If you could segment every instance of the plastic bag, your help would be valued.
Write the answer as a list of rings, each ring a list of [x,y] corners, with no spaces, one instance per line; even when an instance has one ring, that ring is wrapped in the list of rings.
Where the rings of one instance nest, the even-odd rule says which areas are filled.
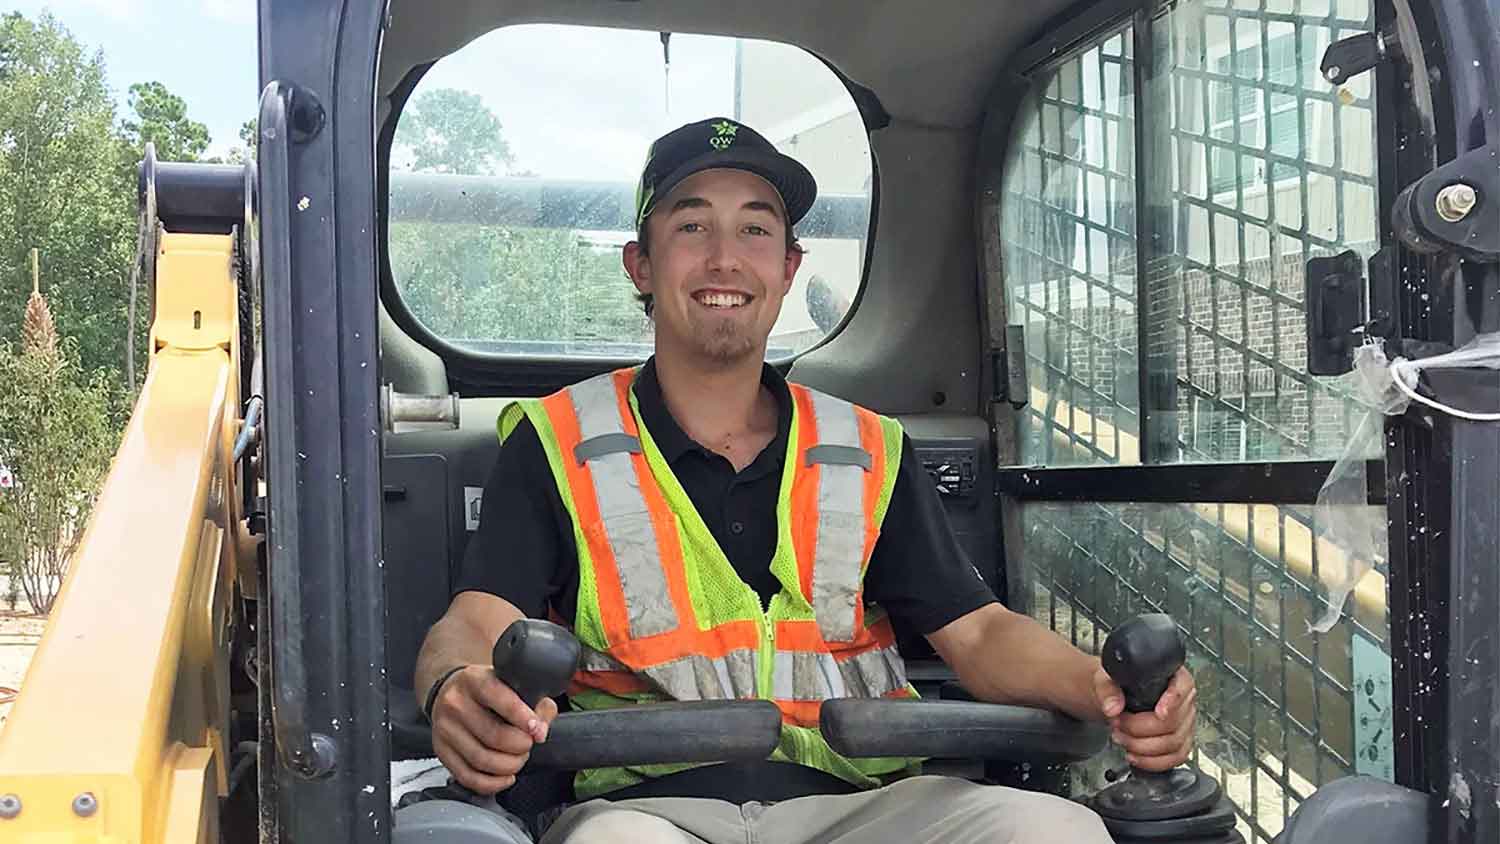
[[[1383,450],[1383,416],[1402,414],[1413,400],[1458,417],[1476,421],[1500,421],[1500,413],[1484,413],[1455,409],[1421,395],[1415,389],[1421,370],[1482,367],[1500,370],[1500,333],[1481,335],[1453,352],[1422,359],[1388,361],[1380,345],[1369,342],[1356,350],[1354,364],[1357,389],[1369,409],[1321,488],[1314,508],[1314,536],[1319,545],[1319,577],[1328,591],[1327,606],[1321,618],[1308,625],[1311,632],[1326,633],[1338,622],[1349,595],[1386,552],[1387,522],[1384,512],[1367,504],[1367,456]]]
[[[1413,360],[1398,358],[1391,364],[1390,369],[1396,387],[1408,398],[1453,416],[1470,421],[1500,421],[1500,413],[1462,410],[1437,402],[1419,394],[1415,389],[1420,372],[1437,369],[1468,368],[1500,369],[1500,333],[1477,335],[1472,341],[1455,351],[1429,358]]]

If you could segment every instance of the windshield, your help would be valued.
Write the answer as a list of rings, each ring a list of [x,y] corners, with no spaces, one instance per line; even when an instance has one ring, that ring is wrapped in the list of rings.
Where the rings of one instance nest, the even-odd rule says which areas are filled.
[[[753,127],[808,167],[818,180],[819,201],[795,230],[807,253],[770,338],[767,357],[781,360],[811,348],[838,327],[862,284],[873,172],[866,128],[847,88],[825,64],[799,48],[754,40],[569,26],[527,25],[497,29],[435,64],[416,86],[402,111],[391,152],[389,253],[393,280],[409,311],[428,331],[455,345],[487,353],[642,358],[651,352],[652,327],[621,264],[621,247],[635,236],[633,216],[636,181],[653,138],[687,122],[723,114]]]

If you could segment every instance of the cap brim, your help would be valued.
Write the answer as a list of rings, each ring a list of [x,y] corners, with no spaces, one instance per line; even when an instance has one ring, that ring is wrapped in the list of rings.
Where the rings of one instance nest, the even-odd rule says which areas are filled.
[[[710,169],[739,169],[758,175],[772,185],[780,195],[787,212],[789,225],[794,225],[802,219],[812,207],[817,193],[816,180],[807,168],[794,159],[778,152],[768,152],[751,148],[740,150],[710,151],[689,160],[674,170],[655,187],[655,200],[645,213],[649,215],[656,205],[689,176]]]

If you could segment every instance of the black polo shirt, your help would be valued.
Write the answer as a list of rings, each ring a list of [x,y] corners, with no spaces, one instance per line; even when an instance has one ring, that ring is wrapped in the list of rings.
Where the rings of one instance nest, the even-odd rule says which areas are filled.
[[[531,617],[545,617],[549,605],[570,622],[575,617],[579,576],[573,529],[536,431],[528,419],[521,422],[503,444],[484,490],[480,526],[471,538],[452,592],[477,590],[503,597]],[[675,475],[740,577],[767,602],[781,587],[769,568],[777,540],[776,510],[791,418],[791,397],[785,381],[770,365],[763,369],[762,382],[775,396],[779,410],[777,435],[749,466],[737,473],[728,460],[693,441],[672,418],[661,393],[653,358],[644,365],[633,387],[643,421]],[[903,436],[902,456],[891,499],[864,581],[865,600],[885,607],[899,633],[926,635],[997,598],[962,552],[953,536],[934,486],[917,459],[909,440]]]

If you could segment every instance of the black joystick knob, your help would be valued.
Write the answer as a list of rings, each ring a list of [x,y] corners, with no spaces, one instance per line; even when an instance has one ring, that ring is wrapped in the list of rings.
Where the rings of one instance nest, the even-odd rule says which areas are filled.
[[[1174,621],[1166,614],[1141,615],[1117,628],[1106,639],[1101,660],[1105,670],[1125,694],[1125,708],[1128,713],[1152,712],[1177,671],[1185,662],[1186,652]]]
[[[582,647],[571,633],[558,625],[542,620],[523,618],[512,623],[497,640],[492,651],[492,666],[496,677],[515,692],[526,705],[534,709],[543,698],[557,696],[565,692],[579,662]],[[485,803],[489,798],[474,793],[455,779],[450,778],[445,796],[466,802]]]
[[[1089,801],[1118,842],[1145,840],[1163,841],[1178,840],[1229,842],[1242,840],[1233,829],[1235,814],[1215,780],[1185,766],[1164,772],[1153,772],[1131,767],[1130,777],[1101,791]],[[1124,692],[1126,713],[1152,712],[1186,658],[1185,646],[1173,618],[1164,614],[1141,615],[1114,629],[1105,641],[1101,658],[1104,669]]]
[[[557,696],[565,692],[579,662],[581,647],[576,638],[567,630],[550,622],[534,619],[520,619],[509,626],[496,641],[492,653],[493,669],[497,678],[514,691],[528,707],[534,707],[544,698]]]

